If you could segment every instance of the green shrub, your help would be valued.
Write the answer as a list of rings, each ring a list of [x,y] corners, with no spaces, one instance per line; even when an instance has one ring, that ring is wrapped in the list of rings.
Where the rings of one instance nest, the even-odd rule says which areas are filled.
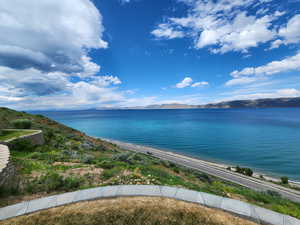
[[[174,172],[179,174],[180,172],[179,168],[178,167],[174,167],[172,168]]]
[[[213,181],[209,175],[202,173],[197,174],[196,176],[200,181],[205,182],[211,184]]]
[[[45,160],[49,162],[52,162],[59,161],[63,158],[62,157],[60,153],[55,151],[43,152],[38,152],[36,151],[27,156],[30,157],[32,159]]]
[[[171,167],[170,166],[170,165],[169,161],[161,160],[160,161],[161,165],[162,165],[167,168]]]
[[[98,163],[97,164],[96,166],[100,168],[107,169],[111,169],[115,167],[114,163],[109,161],[105,161],[107,160],[103,161]]]
[[[80,185],[84,183],[84,178],[80,177],[69,177],[65,178],[57,173],[55,172],[48,172],[47,174],[35,179],[29,183],[27,187],[27,191],[31,193],[44,192],[49,192],[61,190],[70,191],[68,190],[76,189],[80,187]]]
[[[33,144],[32,145],[31,141],[24,139],[17,139],[9,143],[11,149],[15,151],[31,152],[35,150],[35,148]]]
[[[98,145],[97,145],[95,149],[99,151],[103,151],[107,150],[107,147],[105,145],[101,144],[100,144]]]
[[[26,119],[17,119],[12,121],[11,120],[11,124],[12,124],[14,128],[19,129],[30,129],[32,125],[32,122],[30,120]]]
[[[78,187],[82,186],[80,185],[84,183],[84,179],[81,177],[76,177],[73,176],[65,178],[64,182],[64,186],[63,189],[68,191],[68,190],[80,188]]]
[[[238,173],[242,173],[242,168],[241,168],[238,166],[236,166],[236,172]]]
[[[238,166],[236,168],[236,172],[239,173],[249,176],[252,176],[253,175],[253,171],[249,168],[242,168]]]
[[[46,142],[50,142],[55,136],[55,130],[50,128],[48,128],[43,131],[44,137]]]
[[[94,156],[89,154],[86,154],[82,156],[81,161],[82,163],[91,164],[95,161],[95,157]]]
[[[250,176],[254,175],[253,174],[253,171],[249,168],[245,168],[244,171],[245,171],[245,175]]]
[[[44,159],[43,155],[44,157],[44,153],[38,152],[34,152],[32,153],[28,156],[32,159],[40,159],[38,160]]]
[[[48,192],[58,190],[63,187],[64,183],[64,179],[63,176],[59,175],[58,173],[52,172],[48,172],[47,174],[37,178],[28,184],[27,189],[28,192],[33,193],[41,192],[43,191]]]
[[[117,154],[112,157],[113,160],[116,160],[125,162],[129,162],[131,160],[129,160],[133,155],[135,153],[128,152],[123,153]]]
[[[276,192],[277,191],[267,190],[267,192],[265,192],[273,197],[280,198],[281,197],[280,193]]]
[[[107,170],[106,170],[101,174],[101,178],[105,180],[107,180],[113,177],[119,173],[121,169],[119,168],[115,168]]]
[[[289,182],[289,181],[288,177],[284,176],[282,177],[281,178],[281,183],[284,184],[288,184]]]

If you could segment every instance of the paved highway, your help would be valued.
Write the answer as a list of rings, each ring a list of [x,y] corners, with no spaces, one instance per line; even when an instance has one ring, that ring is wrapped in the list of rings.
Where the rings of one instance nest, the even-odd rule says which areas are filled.
[[[102,139],[117,145],[117,146],[124,149],[143,153],[150,154],[155,157],[172,162],[190,168],[206,173],[211,175],[243,186],[257,191],[265,191],[269,190],[278,192],[282,196],[286,198],[296,202],[300,202],[300,192],[295,190],[283,187],[269,182],[263,181],[258,179],[233,172],[217,166],[215,164],[205,161],[189,157],[171,152],[159,150],[154,148],[122,142],[114,140],[108,139]]]

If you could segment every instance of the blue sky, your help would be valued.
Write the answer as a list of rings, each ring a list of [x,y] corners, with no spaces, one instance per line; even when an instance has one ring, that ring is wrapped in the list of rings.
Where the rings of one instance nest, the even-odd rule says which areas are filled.
[[[43,1],[33,0],[28,1],[12,0],[0,3],[1,32],[0,43],[0,105],[18,109],[75,109],[129,106],[169,103],[198,104],[238,99],[250,99],[300,96],[300,1],[296,0],[283,1],[273,0],[144,0],[47,0]]]

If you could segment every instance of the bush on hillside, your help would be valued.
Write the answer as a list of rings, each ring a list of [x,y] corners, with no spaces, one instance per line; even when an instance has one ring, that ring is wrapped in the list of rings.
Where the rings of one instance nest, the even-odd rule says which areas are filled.
[[[12,121],[11,120],[11,124],[12,124],[14,128],[19,129],[30,129],[32,125],[32,122],[30,120],[26,119],[17,119]]]
[[[31,181],[26,188],[29,193],[47,192],[63,190],[67,191],[75,189],[79,187],[84,183],[84,179],[82,177],[78,177],[72,176],[64,178],[63,176],[55,172],[48,172],[48,173],[42,176]]]
[[[285,177],[281,177],[281,183],[284,184],[288,184],[289,183],[288,178],[289,177],[283,176]]]
[[[95,161],[95,156],[88,154],[86,154],[82,156],[81,161],[82,163],[91,164]]]
[[[24,139],[17,139],[9,143],[11,149],[15,151],[31,152],[34,151],[35,147],[34,146],[31,142],[31,141]]]
[[[104,160],[104,161],[97,163],[96,167],[106,169],[111,169],[115,167],[115,164],[112,162]]]
[[[236,172],[249,176],[252,176],[253,175],[253,171],[249,168],[242,168],[238,166],[236,168]]]

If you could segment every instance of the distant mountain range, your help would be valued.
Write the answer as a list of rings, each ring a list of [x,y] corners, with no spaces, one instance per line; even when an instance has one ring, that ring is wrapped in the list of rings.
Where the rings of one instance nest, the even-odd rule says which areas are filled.
[[[180,104],[172,103],[174,104],[161,104],[144,106],[130,107],[122,108],[125,109],[181,109],[194,108],[198,108],[198,107],[194,105]]]
[[[203,105],[198,105],[176,104],[171,104],[151,105],[147,106],[131,107],[121,108],[124,109],[182,109],[203,108],[266,108],[287,107],[300,107],[300,97],[295,97],[297,98],[270,98],[266,99],[248,100],[240,100],[228,101]]]

